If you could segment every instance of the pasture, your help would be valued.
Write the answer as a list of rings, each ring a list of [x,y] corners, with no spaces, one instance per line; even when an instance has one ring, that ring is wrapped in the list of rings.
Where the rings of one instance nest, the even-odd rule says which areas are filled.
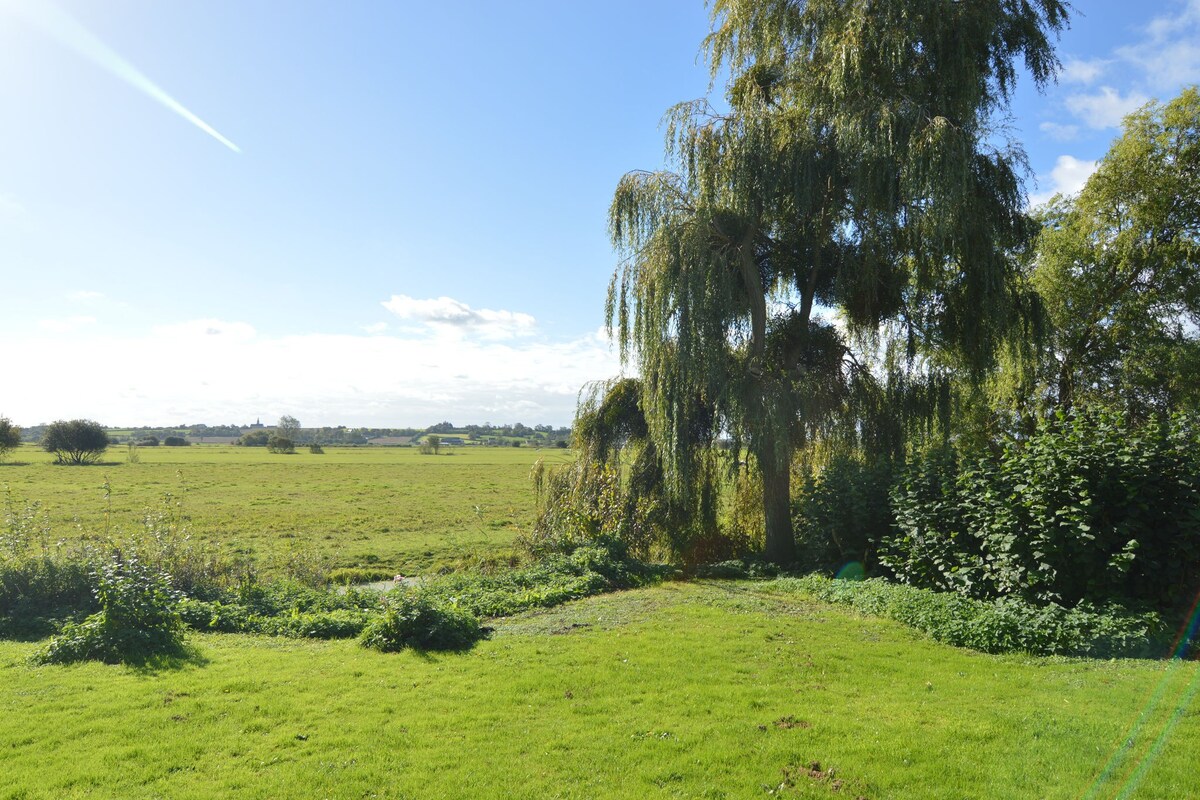
[[[818,602],[785,581],[693,581],[613,593],[488,621],[493,635],[465,652],[383,654],[346,640],[291,639],[247,634],[188,633],[189,657],[166,666],[29,666],[40,642],[0,640],[0,799],[276,797],[381,798],[615,798],[672,797],[725,798],[1176,798],[1200,796],[1199,663],[1185,661],[1056,659],[987,655],[943,645],[899,624]],[[535,512],[529,469],[539,456],[561,461],[568,453],[510,448],[459,449],[451,456],[422,456],[414,449],[330,448],[326,454],[271,455],[260,448],[143,448],[140,464],[116,460],[94,467],[57,467],[33,448],[22,448],[0,474],[12,497],[43,501],[54,536],[99,536],[137,529],[141,515],[175,508],[195,536],[269,558],[292,549],[312,548],[340,565],[377,564],[417,570],[508,549]]]
[[[196,658],[177,670],[148,671],[99,665],[30,669],[25,662],[34,644],[0,642],[1,798],[205,798],[209,797],[448,798],[912,798],[1184,798],[1200,793],[1200,716],[1192,703],[1200,676],[1196,662],[1054,660],[988,656],[936,644],[893,622],[860,616],[758,583],[679,583],[603,596],[497,621],[495,635],[464,654],[381,654],[345,641],[292,640],[242,635],[192,635]]]
[[[263,448],[203,445],[138,449],[139,463],[128,463],[125,447],[112,446],[100,465],[64,468],[36,447],[25,444],[0,465],[0,488],[18,508],[29,502],[41,502],[53,540],[118,535],[139,530],[146,515],[163,512],[177,515],[196,541],[214,542],[265,563],[300,552],[326,558],[332,567],[372,567],[408,572],[424,571],[473,557],[501,555],[509,550],[515,537],[532,523],[537,500],[528,473],[539,456],[552,464],[570,459],[569,450],[464,446],[425,456],[415,448],[327,447],[325,454],[310,454],[305,447],[290,455],[271,454]]]

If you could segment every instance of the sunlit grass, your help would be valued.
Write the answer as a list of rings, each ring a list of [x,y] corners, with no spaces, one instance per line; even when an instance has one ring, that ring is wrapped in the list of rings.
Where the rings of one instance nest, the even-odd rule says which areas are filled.
[[[5,768],[0,797],[540,797],[755,797],[984,798],[1077,798],[1085,796],[1160,685],[1164,687],[1124,757],[1089,797],[1116,797],[1123,786],[1136,798],[1192,798],[1199,791],[1200,712],[1188,705],[1137,785],[1127,784],[1200,668],[1196,663],[1067,661],[985,656],[932,643],[897,624],[765,592],[749,584],[671,585],[600,597],[497,623],[494,638],[461,655],[377,654],[347,642],[312,642],[229,635],[194,636],[199,659],[178,669],[149,672],[95,665],[31,669],[23,663],[34,645],[0,643],[0,746]]]
[[[301,549],[327,555],[335,566],[378,566],[415,571],[466,555],[507,551],[516,535],[532,523],[536,498],[528,474],[535,460],[564,461],[570,458],[566,451],[519,448],[458,447],[443,455],[421,455],[416,448],[327,448],[322,456],[302,448],[294,455],[270,454],[263,448],[208,446],[139,448],[140,463],[127,463],[124,448],[112,447],[101,465],[75,468],[52,465],[49,455],[25,445],[0,466],[0,490],[7,486],[16,500],[41,501],[48,513],[54,539],[136,530],[145,511],[160,509],[167,493],[178,503],[193,537],[265,558]],[[112,492],[106,500],[102,486],[107,480]]]

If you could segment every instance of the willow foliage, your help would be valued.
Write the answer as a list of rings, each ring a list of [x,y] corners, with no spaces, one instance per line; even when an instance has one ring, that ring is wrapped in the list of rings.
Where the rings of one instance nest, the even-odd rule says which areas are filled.
[[[714,425],[747,445],[762,475],[767,555],[778,561],[795,557],[788,503],[790,462],[797,447],[840,408],[863,376],[849,356],[846,333],[868,334],[889,320],[905,330],[908,357],[935,352],[948,363],[980,376],[991,363],[998,342],[1020,313],[1022,292],[1011,257],[1034,233],[1023,210],[1022,153],[1004,134],[1003,115],[1021,61],[1040,86],[1058,67],[1050,39],[1066,22],[1066,5],[1058,0],[714,0],[712,32],[705,44],[713,76],[730,76],[720,110],[706,99],[677,106],[666,115],[671,170],[628,173],[617,186],[610,213],[611,237],[623,258],[610,287],[607,311],[625,357],[636,356],[642,375],[647,430],[662,458],[664,484],[684,499],[702,462],[689,434],[697,403],[712,410]],[[847,325],[834,326],[815,311],[835,309]]]

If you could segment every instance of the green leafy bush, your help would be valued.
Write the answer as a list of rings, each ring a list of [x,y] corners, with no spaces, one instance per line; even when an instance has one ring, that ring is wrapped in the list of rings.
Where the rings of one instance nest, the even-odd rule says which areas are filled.
[[[180,596],[171,588],[168,576],[143,563],[132,553],[122,556],[118,552],[110,562],[103,565],[96,576],[96,597],[101,610],[78,623],[70,623],[33,657],[36,663],[67,663],[84,660],[98,660],[110,663],[140,663],[161,656],[178,655],[183,649],[183,626],[178,607]]]
[[[806,476],[795,499],[796,513],[794,523],[799,551],[810,568],[831,568],[835,570],[849,562],[873,563],[876,543],[887,538],[891,533],[893,521],[889,498],[892,481],[892,466],[885,461],[871,462],[853,456],[835,456],[817,473]]]
[[[1087,410],[1045,421],[1028,439],[1010,441],[1001,452],[961,465],[945,452],[914,460],[892,494],[898,532],[882,545],[880,559],[903,582],[980,597],[1018,596],[1036,602],[1074,606],[1081,601],[1143,603],[1169,610],[1189,601],[1200,587],[1200,437],[1193,423],[1183,418],[1132,427],[1120,413]]]
[[[816,574],[799,579],[779,578],[774,585],[781,590],[801,592],[817,599],[849,606],[861,612],[893,619],[930,635],[935,640],[988,653],[1023,652],[1038,655],[1060,655],[1098,657],[1156,657],[1168,654],[1169,630],[1160,615],[1152,612],[1136,613],[1117,605],[1095,606],[1085,603],[1070,609],[1055,604],[1035,605],[1013,597],[987,601],[967,598],[952,592],[938,592],[890,583],[878,578],[862,581],[833,580]]]
[[[42,448],[55,456],[55,463],[76,465],[93,464],[99,460],[109,445],[109,439],[105,430],[99,423],[84,419],[66,421],[60,419],[47,426],[41,440]]]
[[[266,445],[269,452],[279,454],[295,454],[295,443],[289,438],[276,434],[271,434],[268,439]]]
[[[385,652],[393,652],[408,648],[423,650],[462,650],[468,648],[485,635],[476,617],[464,610],[420,592],[398,592],[385,597],[383,613],[368,622],[359,638],[363,646]]]

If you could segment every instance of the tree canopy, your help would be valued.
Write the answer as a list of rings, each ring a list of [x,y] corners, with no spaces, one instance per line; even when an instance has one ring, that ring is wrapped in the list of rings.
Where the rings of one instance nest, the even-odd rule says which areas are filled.
[[[1043,228],[1039,239],[1031,278],[1051,318],[1049,348],[1021,389],[1040,405],[1070,409],[1075,403],[1100,400],[1117,404],[1136,417],[1185,408],[1200,409],[1200,342],[1196,339],[1200,318],[1200,94],[1194,86],[1167,104],[1151,103],[1125,119],[1124,133],[1116,140],[1077,198],[1058,197],[1042,211]]]
[[[871,377],[850,357],[849,336],[873,337],[886,322],[902,333],[907,359],[936,357],[978,376],[991,364],[998,344],[1029,302],[1012,255],[1026,245],[1036,230],[1024,213],[1020,147],[1004,135],[1003,116],[1020,61],[1041,86],[1058,67],[1050,39],[1067,21],[1066,4],[1052,0],[1019,3],[892,0],[716,0],[706,50],[713,77],[730,74],[722,109],[706,98],[677,106],[668,113],[667,140],[673,170],[628,173],[618,184],[610,212],[612,238],[623,258],[609,290],[608,315],[626,358],[636,357],[644,381],[641,400],[650,436],[663,460],[663,483],[685,502],[703,464],[697,443],[726,431],[751,452],[761,478],[768,558],[791,562],[795,553],[790,511],[790,466],[795,449]]]
[[[42,448],[55,456],[56,463],[75,465],[91,464],[97,462],[106,450],[109,444],[107,433],[99,423],[84,419],[66,421],[62,420],[53,422],[46,428],[41,441]]]

